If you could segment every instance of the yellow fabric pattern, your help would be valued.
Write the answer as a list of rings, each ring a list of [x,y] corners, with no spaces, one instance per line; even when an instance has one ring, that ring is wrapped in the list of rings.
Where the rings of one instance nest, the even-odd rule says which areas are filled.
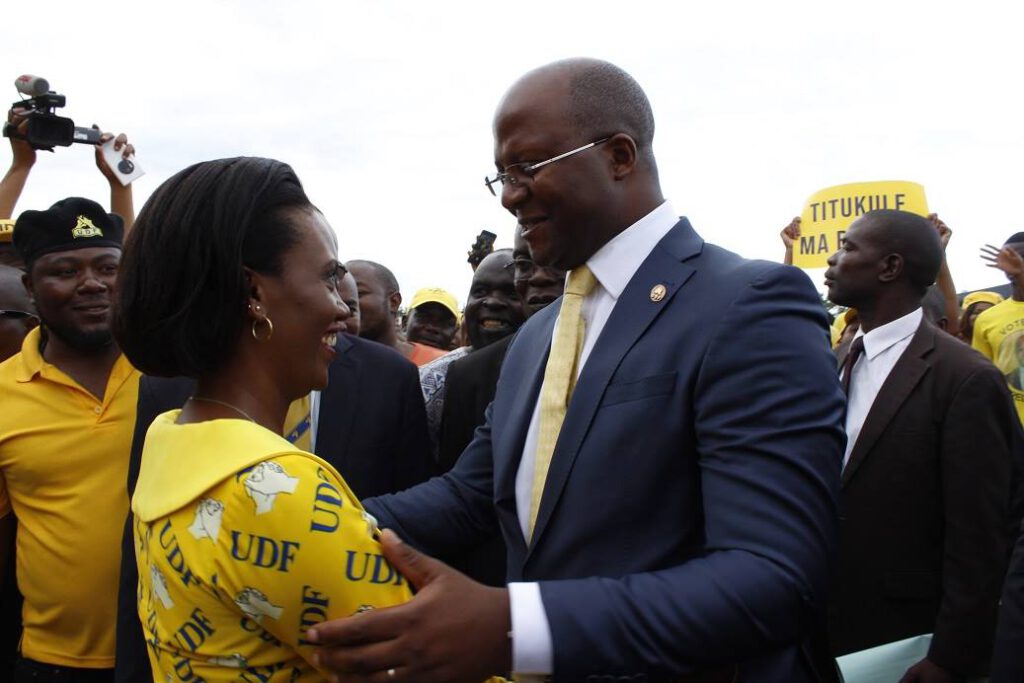
[[[309,394],[291,403],[285,421],[285,438],[299,450],[312,453],[313,451],[311,421],[311,404]]]
[[[540,396],[540,419],[528,530],[531,537],[534,529],[550,464],[577,376],[577,365],[584,338],[584,321],[582,315],[583,300],[596,284],[596,279],[588,267],[584,265],[568,273],[565,291],[561,303],[552,347],[546,366]]]
[[[243,679],[270,682],[323,680],[310,661],[315,648],[303,639],[307,629],[316,623],[406,601],[412,596],[404,579],[386,561],[375,538],[376,526],[332,466],[312,454],[300,452],[281,437],[249,421],[229,419],[182,425],[174,424],[179,410],[161,415],[148,431],[137,489],[132,503],[136,516],[136,560],[140,576],[139,609],[156,681],[202,679],[211,683]]]
[[[138,393],[139,374],[123,355],[114,363],[101,401],[55,366],[45,361],[39,351],[40,331],[38,327],[26,336],[21,352],[0,365],[0,385],[3,395],[0,417],[0,517],[13,511],[18,521],[16,560],[18,586],[24,596],[22,653],[29,658],[56,665],[84,668],[108,668],[114,666],[116,601],[120,564],[120,539],[128,506],[126,478]]]
[[[975,321],[972,343],[973,347],[991,360],[1004,375],[1013,396],[1019,417],[1024,424],[1024,303],[1010,298],[982,312]]]

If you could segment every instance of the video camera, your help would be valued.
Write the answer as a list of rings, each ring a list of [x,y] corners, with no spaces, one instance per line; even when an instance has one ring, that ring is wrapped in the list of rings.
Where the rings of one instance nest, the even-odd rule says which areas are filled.
[[[27,130],[23,136],[18,130],[18,123],[5,123],[3,130],[3,136],[26,140],[34,149],[52,151],[55,146],[69,146],[74,143],[90,144],[94,145],[100,142],[101,132],[95,129],[75,126],[72,119],[58,116],[54,113],[57,108],[64,107],[66,102],[65,96],[49,90],[49,84],[45,79],[29,75],[24,75],[15,80],[15,86],[19,92],[29,97],[13,103],[12,107],[28,119]]]

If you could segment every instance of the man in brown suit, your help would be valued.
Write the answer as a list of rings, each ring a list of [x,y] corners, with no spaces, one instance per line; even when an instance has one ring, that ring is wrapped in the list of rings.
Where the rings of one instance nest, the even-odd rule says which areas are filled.
[[[1010,542],[1012,457],[1020,437],[1014,408],[1001,374],[986,358],[923,319],[920,301],[938,273],[943,251],[933,227],[922,217],[900,211],[874,211],[852,224],[838,252],[831,257],[825,279],[831,301],[857,308],[862,323],[842,370],[842,384],[848,390],[847,443],[842,480],[841,512],[842,540],[838,587],[833,596],[829,622],[833,654],[840,655],[921,634],[934,633],[927,656],[909,669],[903,681],[954,681],[988,673],[999,596]]]

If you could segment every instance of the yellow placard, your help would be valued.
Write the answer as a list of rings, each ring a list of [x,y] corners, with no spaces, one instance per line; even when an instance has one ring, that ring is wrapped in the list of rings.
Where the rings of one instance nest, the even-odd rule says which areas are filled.
[[[904,181],[877,181],[845,184],[831,187],[818,191],[808,199],[801,215],[801,237],[794,243],[793,256],[794,265],[801,268],[826,268],[828,257],[837,250],[841,239],[849,225],[863,214],[876,209],[896,209],[927,216],[928,212],[924,189],[920,184]]]
[[[12,240],[15,223],[14,219],[0,219],[0,243],[11,242]]]

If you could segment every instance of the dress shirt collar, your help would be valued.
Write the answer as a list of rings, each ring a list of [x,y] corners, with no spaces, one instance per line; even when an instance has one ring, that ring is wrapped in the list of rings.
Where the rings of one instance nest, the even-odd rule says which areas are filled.
[[[913,335],[920,326],[923,316],[922,308],[920,307],[902,317],[880,326],[865,334],[863,330],[859,330],[855,338],[864,337],[864,352],[868,359],[871,360],[894,345]]]
[[[617,300],[629,282],[658,242],[669,232],[679,220],[670,203],[666,201],[601,247],[587,262],[596,279],[612,298]]]

